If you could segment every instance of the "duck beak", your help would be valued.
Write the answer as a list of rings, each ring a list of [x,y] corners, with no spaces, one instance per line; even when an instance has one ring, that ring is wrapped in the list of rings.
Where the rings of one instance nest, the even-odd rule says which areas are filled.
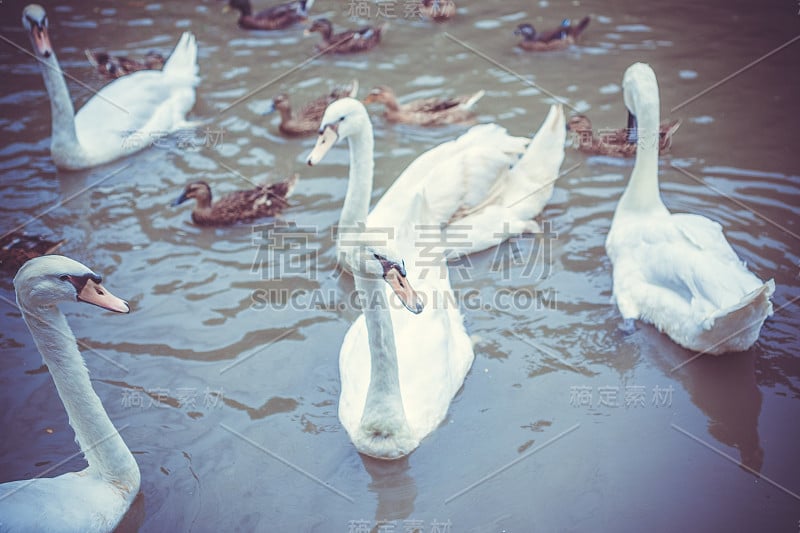
[[[627,135],[627,144],[636,144],[638,140],[638,123],[635,115],[628,111],[628,115],[627,128],[628,132]]]
[[[181,195],[170,204],[171,208],[179,205],[186,201],[188,198],[186,192],[184,191]]]
[[[89,303],[111,311],[126,314],[130,312],[130,308],[127,302],[115,296],[108,291],[98,282],[90,278],[86,280],[85,284],[79,292],[77,296],[78,301]]]
[[[33,44],[34,49],[38,55],[45,58],[49,58],[52,53],[52,47],[49,38],[47,26],[32,25],[30,32],[30,38]]]
[[[321,129],[315,146],[310,153],[307,159],[308,166],[313,166],[319,163],[338,140],[338,133],[335,125],[328,125],[321,128]]]
[[[412,287],[404,273],[401,273],[398,267],[393,267],[386,271],[383,278],[387,282],[406,308],[411,312],[415,314],[421,313],[424,307],[423,303],[418,294]]]
[[[268,115],[274,112],[276,109],[275,105],[274,100],[271,100],[268,108],[267,108],[261,113],[263,117],[264,116]]]
[[[308,36],[312,34],[314,32],[312,32],[310,27],[306,27],[303,32],[304,37],[305,36]]]

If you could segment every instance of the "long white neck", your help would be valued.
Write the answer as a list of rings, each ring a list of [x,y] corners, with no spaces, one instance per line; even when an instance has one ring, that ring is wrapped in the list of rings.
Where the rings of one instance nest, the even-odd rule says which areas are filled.
[[[362,297],[369,342],[371,367],[369,385],[364,409],[361,420],[361,428],[369,433],[391,436],[408,433],[409,429],[403,406],[399,378],[397,355],[392,321],[385,290],[385,282],[381,279],[366,278],[355,274],[355,288]],[[370,300],[365,303],[364,298]]]
[[[659,132],[660,115],[658,94],[640,94],[640,101],[641,105],[637,106],[637,128],[638,138],[635,164],[627,187],[620,200],[620,207],[626,211],[667,211],[661,199],[658,178]]]
[[[45,84],[50,100],[51,108],[52,128],[51,151],[55,154],[78,153],[82,151],[76,132],[74,107],[61,69],[55,54],[53,52],[48,59],[39,58],[41,68]]]
[[[74,336],[63,314],[54,306],[38,308],[31,312],[22,307],[23,317],[48,368],[68,415],[69,422],[75,432],[78,443],[87,460],[90,470],[110,482],[115,482],[135,494],[138,490],[140,479],[139,469],[131,453],[114,427],[90,383],[89,374],[79,350]]]
[[[367,216],[369,212],[373,183],[374,159],[374,142],[372,124],[367,118],[357,133],[348,137],[350,162],[349,178],[347,191],[339,221],[340,228],[347,228],[366,223]]]

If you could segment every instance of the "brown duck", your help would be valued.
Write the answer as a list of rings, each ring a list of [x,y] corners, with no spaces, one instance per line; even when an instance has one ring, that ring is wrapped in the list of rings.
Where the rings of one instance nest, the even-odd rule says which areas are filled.
[[[125,56],[114,56],[104,52],[97,52],[86,49],[85,53],[88,60],[101,76],[110,79],[115,79],[140,70],[160,70],[164,67],[165,60],[164,56],[154,51],[149,51],[142,62]]]
[[[419,10],[421,16],[432,20],[436,22],[443,22],[452,18],[456,12],[456,7],[453,0],[421,0]]]
[[[384,117],[391,122],[411,124],[426,126],[435,126],[468,121],[475,117],[471,110],[479,99],[486,93],[482,90],[470,95],[451,97],[436,97],[417,100],[402,104],[398,103],[394,91],[387,86],[377,86],[371,90],[365,99],[365,103],[381,103],[385,105]]]
[[[273,99],[271,108],[265,114],[278,110],[281,117],[279,129],[282,134],[293,137],[307,136],[317,134],[323,114],[328,105],[334,101],[346,97],[356,97],[358,90],[358,83],[356,79],[348,86],[341,86],[334,89],[328,94],[320,97],[308,103],[293,114],[288,95],[284,93],[280,94]]]
[[[591,19],[588,15],[582,19],[577,25],[573,26],[569,19],[564,19],[559,27],[545,32],[536,32],[535,28],[531,24],[527,23],[520,24],[513,33],[524,38],[518,45],[522,49],[530,51],[548,51],[564,49],[575,43],[588,25]]]
[[[250,0],[229,0],[223,11],[237,10],[241,13],[237,23],[242,29],[265,30],[277,30],[286,28],[296,23],[307,19],[308,10],[312,7],[314,0],[298,0],[279,4],[253,14],[252,7]]]
[[[212,204],[212,195],[209,185],[203,181],[197,181],[187,184],[182,194],[170,205],[177,206],[189,199],[195,199],[196,203],[192,213],[192,219],[195,224],[202,226],[225,226],[253,220],[259,218],[275,216],[288,206],[287,198],[291,193],[296,183],[298,176],[296,174],[285,181],[272,184],[263,185],[253,189],[236,191],[225,196]]]
[[[633,157],[636,153],[636,141],[632,122],[629,118],[629,127],[617,129],[602,129],[596,135],[593,131],[591,121],[584,115],[575,115],[567,121],[568,139],[569,143],[580,151],[591,154],[618,157]],[[659,153],[666,153],[670,149],[673,136],[681,124],[680,120],[662,122],[659,128]]]
[[[31,236],[16,232],[12,232],[0,237],[0,270],[7,274],[15,274],[24,263],[33,258],[54,253],[65,241],[49,241],[40,236]]]
[[[376,46],[380,41],[382,32],[385,27],[384,23],[377,26],[368,26],[355,30],[348,30],[334,34],[332,23],[327,19],[321,18],[316,20],[305,31],[306,36],[316,31],[321,34],[323,41],[316,45],[317,50],[321,52],[342,54],[362,52],[370,49]]]

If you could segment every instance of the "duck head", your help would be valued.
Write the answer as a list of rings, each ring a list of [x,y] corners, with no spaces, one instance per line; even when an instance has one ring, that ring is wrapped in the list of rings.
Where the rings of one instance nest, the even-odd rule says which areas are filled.
[[[211,205],[212,199],[211,191],[209,185],[203,181],[196,181],[187,184],[182,194],[175,200],[171,204],[173,207],[181,204],[190,199],[195,199],[200,207],[206,207]]]
[[[364,99],[364,104],[377,103],[381,103],[386,104],[396,100],[393,90],[387,86],[381,85],[373,88]]]
[[[64,301],[75,301],[89,303],[114,312],[129,313],[130,307],[125,301],[113,295],[101,284],[102,278],[84,265],[72,259],[58,255],[46,255],[29,260],[21,267],[13,281],[19,306],[30,312],[35,312],[37,308],[50,307]]]
[[[514,35],[522,36],[526,40],[530,41],[535,40],[536,36],[536,31],[533,25],[528,23],[519,24],[514,31]]]
[[[291,108],[289,96],[285,93],[281,93],[274,97],[270,103],[268,108],[262,112],[262,115],[267,115],[277,110],[280,111],[291,112]]]
[[[48,19],[44,8],[37,4],[31,4],[24,8],[22,16],[22,22],[23,26],[28,33],[34,51],[38,57],[49,58],[53,53],[48,33]]]
[[[325,40],[331,39],[332,31],[333,27],[331,22],[326,18],[320,18],[315,20],[314,20],[312,24],[304,30],[304,35],[309,35],[312,33],[317,32],[321,33]]]
[[[251,4],[249,0],[229,0],[228,4],[223,7],[223,13],[226,13],[232,10],[238,10],[242,16],[250,16],[252,13],[252,8]]]

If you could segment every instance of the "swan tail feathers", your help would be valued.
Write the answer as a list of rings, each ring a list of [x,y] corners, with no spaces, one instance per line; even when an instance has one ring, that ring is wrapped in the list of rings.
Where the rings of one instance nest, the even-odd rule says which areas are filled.
[[[357,79],[353,79],[351,84],[350,87],[349,96],[352,98],[357,98],[357,96],[359,88],[359,82]]]
[[[771,279],[749,293],[740,301],[733,305],[715,312],[704,321],[704,329],[713,331],[719,340],[705,351],[716,354],[746,350],[752,346],[758,338],[763,322],[773,314],[773,307],[770,299],[774,293],[775,287],[775,281]]]
[[[542,125],[529,144],[524,154],[511,170],[515,174],[521,173],[528,177],[526,181],[542,185],[550,185],[558,178],[560,169],[565,153],[564,148],[566,140],[566,124],[563,106],[559,104],[553,104],[550,109]]]
[[[183,33],[171,56],[167,60],[163,68],[164,73],[171,77],[178,79],[187,79],[192,85],[196,85],[199,81],[198,75],[197,54],[197,45],[195,37],[192,33],[187,31]]]
[[[578,37],[586,28],[589,24],[591,20],[591,16],[586,16],[580,21],[573,31],[575,37]]]
[[[471,96],[462,106],[463,108],[468,110],[473,108],[478,101],[485,95],[485,90],[480,90]]]

